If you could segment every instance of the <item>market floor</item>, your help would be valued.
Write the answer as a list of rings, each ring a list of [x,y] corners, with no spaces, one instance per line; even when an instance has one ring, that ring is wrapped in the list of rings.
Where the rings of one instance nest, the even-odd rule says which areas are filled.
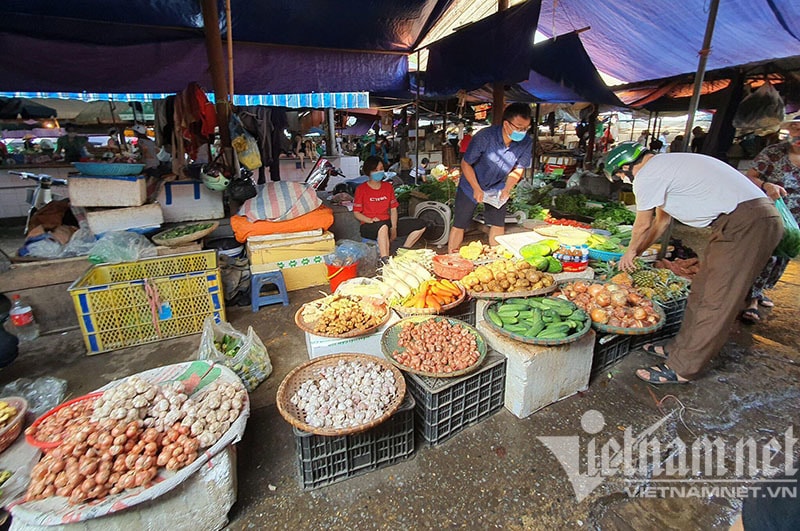
[[[729,341],[705,378],[688,386],[655,389],[634,378],[633,370],[654,360],[638,350],[593,382],[585,392],[552,405],[520,421],[505,409],[434,447],[420,445],[410,460],[314,491],[303,491],[298,485],[294,434],[275,408],[275,392],[284,375],[307,358],[305,339],[292,320],[299,305],[320,295],[315,288],[292,293],[290,307],[268,306],[253,314],[249,308],[229,308],[228,317],[236,328],[244,330],[251,324],[267,346],[274,368],[272,376],[251,395],[251,414],[246,433],[238,448],[238,500],[231,512],[229,529],[425,529],[429,528],[506,529],[727,529],[740,509],[740,501],[729,496],[648,497],[654,484],[629,483],[621,473],[607,479],[579,502],[563,467],[538,437],[581,435],[581,449],[594,436],[598,449],[610,439],[622,442],[626,428],[639,435],[660,420],[664,421],[652,434],[664,443],[678,436],[690,443],[701,436],[724,437],[727,442],[747,436],[762,444],[772,437],[780,439],[788,427],[800,424],[800,337],[795,328],[800,289],[800,264],[796,259],[771,295],[777,306],[765,312],[765,321],[755,327],[734,323]],[[51,375],[66,379],[72,396],[82,395],[114,379],[161,365],[192,359],[200,339],[198,335],[87,357],[79,331],[72,331],[43,337],[24,347],[17,362],[0,373],[0,385],[18,378]],[[592,409],[603,414],[603,430],[591,436],[583,429],[583,415]],[[628,492],[637,488],[642,497],[629,497]],[[701,476],[692,484],[703,485]]]

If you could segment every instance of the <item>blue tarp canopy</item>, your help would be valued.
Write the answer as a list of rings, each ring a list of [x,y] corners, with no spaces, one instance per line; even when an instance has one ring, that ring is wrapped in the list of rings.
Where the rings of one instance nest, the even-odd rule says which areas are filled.
[[[65,3],[46,0],[5,0],[0,3],[0,91],[123,92],[176,92],[193,80],[210,87],[201,9],[198,0],[151,0],[143,3],[126,0],[73,0]],[[331,3],[308,0],[231,0],[231,28],[234,39],[235,93],[248,94],[401,90],[407,87],[408,55],[454,0],[382,0],[378,1],[340,0]],[[224,1],[218,1],[221,31],[224,36],[229,25],[225,17]]]
[[[547,36],[562,34],[586,27],[591,29],[580,35],[589,56],[597,69],[625,82],[633,82],[664,78],[696,71],[700,49],[708,17],[708,0],[684,0],[669,2],[661,0],[640,0],[632,3],[608,0],[559,0],[542,2],[539,30]],[[774,59],[800,55],[800,2],[796,0],[720,0],[707,69],[713,70]]]

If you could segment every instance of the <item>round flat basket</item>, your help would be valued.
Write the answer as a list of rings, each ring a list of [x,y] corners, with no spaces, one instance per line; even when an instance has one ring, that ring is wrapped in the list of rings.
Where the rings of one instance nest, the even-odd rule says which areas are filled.
[[[623,253],[604,251],[589,248],[589,258],[595,260],[606,261],[604,262],[612,261],[616,261],[620,259],[623,255]]]
[[[659,316],[659,322],[649,327],[641,328],[626,328],[613,326],[592,322],[592,326],[598,331],[611,334],[624,335],[642,335],[649,334],[658,330],[666,324],[666,315],[660,305],[654,303],[653,307],[655,311]]]
[[[88,162],[73,162],[72,164],[81,174],[92,176],[132,176],[139,175],[144,168],[145,164],[129,163]]]
[[[380,323],[365,329],[355,329],[345,333],[336,335],[320,333],[314,331],[314,322],[306,322],[303,318],[302,314],[306,305],[302,305],[295,314],[295,323],[300,329],[310,334],[319,336],[339,339],[356,337],[368,334],[382,327],[390,319],[391,313],[391,309],[386,306],[386,312]],[[312,304],[313,302],[306,304]]]
[[[506,292],[479,292],[468,290],[468,293],[471,297],[481,299],[497,299],[520,298],[550,294],[557,289],[557,285],[554,281],[554,284],[548,287],[537,290]]]
[[[405,380],[401,372],[391,364],[385,360],[364,354],[346,353],[325,356],[308,361],[292,370],[283,380],[278,388],[276,400],[278,409],[283,418],[293,426],[303,431],[317,435],[330,436],[342,436],[362,432],[380,424],[392,416],[402,403],[406,392]],[[341,361],[349,362],[356,361],[366,364],[372,363],[392,372],[395,378],[397,392],[391,402],[386,405],[383,415],[378,418],[360,425],[344,428],[335,428],[313,427],[305,422],[305,415],[303,411],[291,402],[291,398],[304,382],[318,378],[322,369],[336,365]]]
[[[184,224],[161,232],[152,237],[152,241],[158,245],[173,247],[187,244],[200,239],[212,233],[219,226],[219,222],[213,222]],[[184,235],[173,237],[164,237],[175,231],[179,231],[182,229],[190,230],[192,227],[196,227],[196,230]]]
[[[26,431],[26,442],[41,449],[53,449],[61,444],[61,439],[54,441],[43,441],[36,438],[36,431],[41,424],[48,418],[52,416],[61,410],[76,403],[89,400],[93,401],[104,393],[98,391],[79,397],[72,399],[57,406],[39,417]]]
[[[13,417],[8,419],[7,423],[0,430],[0,452],[5,451],[17,439],[21,432],[25,422],[25,418],[28,408],[28,404],[25,398],[13,396],[11,397],[0,398],[0,401],[4,402],[15,409],[16,413]]]
[[[438,312],[433,308],[417,308],[407,307],[400,305],[394,305],[393,308],[401,317],[406,317],[414,315],[434,315],[455,308],[465,300],[467,295],[465,288],[459,284],[455,284],[460,288],[461,292],[460,296],[454,301],[445,305],[444,304]]]
[[[460,257],[458,254],[451,254],[447,255],[437,255],[432,258],[433,268],[433,272],[439,277],[451,280],[460,280],[474,269],[473,262]]]
[[[402,319],[385,330],[381,339],[381,346],[384,356],[401,370],[422,376],[440,378],[448,378],[465,375],[475,370],[481,366],[487,355],[488,350],[485,340],[478,330],[461,320],[442,316],[413,316]],[[444,373],[435,373],[417,370],[406,366],[396,360],[393,354],[396,350],[401,351],[405,349],[399,346],[399,335],[403,326],[409,323],[417,324],[431,319],[442,321],[446,320],[455,325],[460,325],[468,330],[476,339],[479,356],[478,360],[471,366],[460,370]]]
[[[491,319],[488,314],[488,310],[494,307],[497,303],[485,306],[483,315],[485,322],[488,326],[500,334],[510,338],[524,343],[542,346],[555,346],[567,344],[576,341],[588,333],[591,328],[591,319],[587,319],[583,327],[567,337],[559,339],[540,339],[528,337],[512,332],[496,325]]]

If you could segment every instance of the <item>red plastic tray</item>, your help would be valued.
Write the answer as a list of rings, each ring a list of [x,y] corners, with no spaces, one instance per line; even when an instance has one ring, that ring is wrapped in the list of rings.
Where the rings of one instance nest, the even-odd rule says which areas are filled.
[[[47,418],[66,407],[81,401],[90,400],[88,399],[94,400],[104,393],[101,391],[97,391],[68,401],[61,404],[47,412],[40,417],[28,428],[35,433],[35,431],[42,422]],[[40,441],[33,436],[26,433],[25,437],[28,444],[43,449],[51,449],[60,445],[62,440],[48,442]]]

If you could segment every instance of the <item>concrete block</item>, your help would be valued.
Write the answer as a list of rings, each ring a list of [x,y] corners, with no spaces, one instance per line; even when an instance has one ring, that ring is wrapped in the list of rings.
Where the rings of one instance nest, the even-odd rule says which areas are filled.
[[[227,514],[236,500],[236,455],[234,446],[228,446],[193,475],[176,488],[151,501],[133,506],[127,509],[98,518],[75,523],[56,526],[42,526],[26,523],[18,519],[12,521],[10,531],[116,531],[139,530],[220,530],[228,524]]]
[[[508,361],[505,389],[505,407],[519,418],[524,418],[544,407],[588,388],[592,363],[595,334],[592,329],[581,340],[565,345],[552,347],[531,345],[514,340],[498,333],[482,320],[477,323],[477,327],[487,341],[489,347],[505,355]]]

